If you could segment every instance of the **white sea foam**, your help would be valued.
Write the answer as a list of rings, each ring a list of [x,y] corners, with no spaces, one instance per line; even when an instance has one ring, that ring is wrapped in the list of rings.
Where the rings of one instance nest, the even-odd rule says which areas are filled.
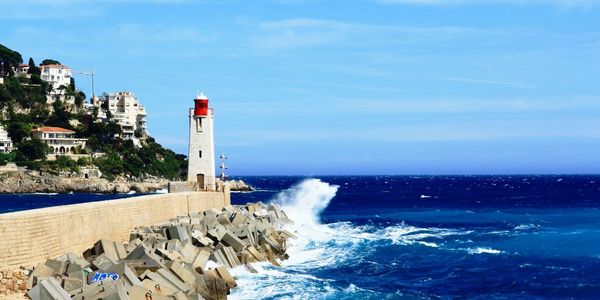
[[[347,286],[337,286],[330,280],[309,275],[312,271],[333,266],[354,264],[367,254],[376,251],[373,242],[391,245],[412,245],[424,247],[439,248],[446,236],[467,234],[471,232],[450,229],[430,228],[422,228],[401,224],[380,228],[368,225],[356,226],[349,222],[341,222],[329,224],[320,224],[319,215],[329,204],[336,194],[338,187],[315,179],[307,179],[276,195],[271,202],[280,205],[294,223],[286,226],[287,230],[294,233],[297,237],[288,241],[288,249],[289,259],[282,262],[282,268],[274,267],[267,263],[253,264],[258,273],[250,273],[243,268],[237,268],[231,271],[238,281],[238,287],[232,290],[231,299],[308,299],[323,298],[334,299],[347,297],[349,293],[359,298],[376,293],[351,284]]]
[[[514,230],[527,230],[538,229],[539,227],[538,225],[532,224],[522,224],[515,227],[514,226]]]
[[[470,248],[464,249],[470,254],[501,254],[502,252],[502,251],[494,249],[487,247],[477,247],[475,248]]]
[[[160,194],[164,194],[168,193],[168,188],[161,188],[163,189],[159,189],[155,191],[155,193]]]

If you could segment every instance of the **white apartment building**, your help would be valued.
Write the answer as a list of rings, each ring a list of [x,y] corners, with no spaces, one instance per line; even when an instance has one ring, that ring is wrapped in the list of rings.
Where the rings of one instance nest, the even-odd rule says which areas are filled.
[[[41,78],[46,81],[52,84],[53,88],[53,93],[59,93],[59,87],[63,85],[68,86],[70,82],[72,75],[71,69],[67,66],[58,64],[53,64],[49,65],[44,65],[40,66],[41,72]]]
[[[98,117],[103,120],[107,120],[107,111],[110,111],[111,119],[121,126],[123,133],[123,138],[133,140],[136,145],[140,146],[140,140],[147,138],[148,134],[146,124],[146,112],[144,107],[132,92],[124,91],[123,92],[109,93],[103,93],[100,97],[93,99],[92,107],[99,107],[99,112]]]
[[[58,127],[41,127],[32,130],[31,133],[33,138],[45,142],[50,148],[50,154],[69,155],[77,154],[77,148],[85,148],[87,139],[75,137],[75,132],[71,130]]]
[[[8,133],[2,125],[0,125],[0,153],[6,153],[10,152],[14,149],[14,145],[11,139],[8,134]]]

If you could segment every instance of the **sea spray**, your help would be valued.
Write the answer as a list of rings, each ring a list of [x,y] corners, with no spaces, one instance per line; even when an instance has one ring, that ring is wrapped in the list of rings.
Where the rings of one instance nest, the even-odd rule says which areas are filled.
[[[320,214],[329,204],[336,194],[339,186],[331,185],[318,179],[306,179],[292,187],[277,194],[271,202],[280,205],[287,215],[297,225],[307,225],[312,226],[320,224]]]
[[[239,283],[239,287],[232,291],[231,299],[291,299],[299,299],[314,298],[316,294],[322,297],[335,292],[325,281],[314,276],[298,273],[303,268],[311,268],[318,264],[325,265],[334,263],[335,255],[329,256],[323,244],[333,238],[335,232],[326,225],[321,225],[320,215],[327,207],[336,194],[339,186],[331,185],[318,179],[306,179],[279,193],[269,202],[280,206],[287,215],[294,223],[286,225],[286,229],[295,233],[297,238],[288,241],[288,249],[289,259],[282,262],[283,269],[276,268],[266,263],[253,264],[258,271],[258,274],[250,274],[242,268],[237,268],[231,271]]]
[[[286,225],[285,229],[295,234],[297,238],[288,240],[288,259],[281,262],[281,269],[265,263],[252,264],[259,272],[253,275],[242,268],[233,269],[232,273],[240,285],[232,290],[231,299],[387,299],[394,299],[402,294],[398,292],[383,294],[378,291],[361,288],[357,283],[366,278],[361,276],[347,282],[335,280],[331,272],[345,271],[366,268],[371,272],[385,272],[388,266],[372,263],[368,258],[378,252],[403,246],[413,246],[432,249],[439,247],[435,242],[446,237],[465,234],[457,230],[433,228],[420,228],[401,223],[382,227],[371,225],[356,226],[350,222],[339,222],[321,225],[320,216],[336,195],[339,187],[317,179],[305,179],[274,196],[269,202],[280,206],[294,223]]]

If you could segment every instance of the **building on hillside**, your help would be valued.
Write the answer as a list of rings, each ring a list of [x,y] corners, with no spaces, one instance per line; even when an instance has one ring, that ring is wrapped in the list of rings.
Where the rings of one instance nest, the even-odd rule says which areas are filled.
[[[59,88],[64,85],[65,87],[69,85],[71,80],[72,74],[71,69],[67,66],[59,64],[52,64],[48,65],[44,65],[40,66],[41,72],[41,78],[51,84],[52,84],[53,89],[52,93],[61,94],[62,92]]]
[[[111,119],[120,125],[123,132],[123,138],[132,140],[136,146],[141,145],[140,140],[145,140],[148,136],[146,124],[146,112],[144,107],[133,93],[127,91],[112,93],[104,93],[99,97],[92,99],[92,107],[88,108],[93,111],[94,107],[98,107],[98,118],[104,121],[108,121],[108,112],[110,112]]]
[[[189,137],[188,170],[188,176],[187,181],[197,183],[199,189],[204,190],[216,190],[215,170],[214,141],[213,118],[214,120],[213,111],[208,105],[208,99],[205,95],[201,93],[194,100],[194,108],[189,108]]]
[[[72,155],[79,154],[80,151],[85,148],[87,139],[83,138],[75,138],[75,132],[71,130],[58,127],[39,127],[31,131],[33,138],[45,142],[50,148],[50,154],[67,155]]]
[[[2,125],[0,125],[0,153],[6,153],[10,152],[14,149],[14,145],[11,139],[8,134],[8,133]]]
[[[21,76],[29,78],[32,76],[28,73],[30,66],[27,64],[19,64],[14,70],[16,76]]]

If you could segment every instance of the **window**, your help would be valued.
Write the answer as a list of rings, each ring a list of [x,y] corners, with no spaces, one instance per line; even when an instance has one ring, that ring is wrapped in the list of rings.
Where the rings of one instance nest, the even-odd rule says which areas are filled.
[[[196,118],[196,126],[197,132],[201,132],[203,131],[202,128],[202,118]]]
[[[202,158],[202,152],[200,149],[199,154],[199,158]]]

